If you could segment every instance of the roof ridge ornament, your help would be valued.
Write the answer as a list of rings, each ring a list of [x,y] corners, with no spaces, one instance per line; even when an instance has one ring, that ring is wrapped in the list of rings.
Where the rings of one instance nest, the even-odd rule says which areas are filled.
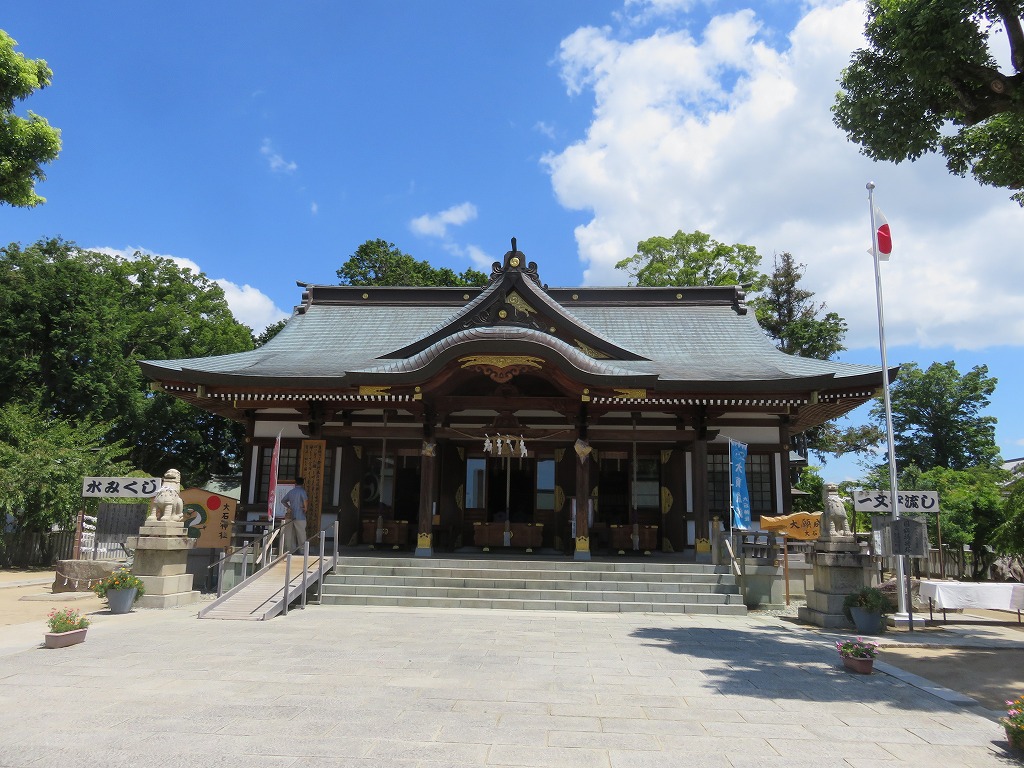
[[[516,237],[511,237],[511,250],[504,255],[503,263],[496,261],[492,263],[492,271],[489,278],[492,283],[510,273],[517,272],[531,279],[539,286],[546,290],[547,287],[542,285],[539,278],[537,264],[533,262],[526,262],[525,254],[518,251]]]

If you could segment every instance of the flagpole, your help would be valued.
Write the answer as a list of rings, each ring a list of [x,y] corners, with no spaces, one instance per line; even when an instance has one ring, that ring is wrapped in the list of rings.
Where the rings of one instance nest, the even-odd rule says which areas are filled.
[[[897,471],[895,455],[886,345],[884,329],[884,316],[879,261],[878,240],[873,199],[874,182],[868,182],[866,186],[868,191],[869,209],[872,237],[872,251],[876,291],[876,297],[882,369],[883,394],[888,452],[890,495],[893,505],[892,514],[894,522],[900,519],[897,483]],[[898,620],[909,621],[911,631],[914,623],[908,613],[908,598],[904,589],[905,573],[905,559],[903,555],[896,555],[896,578],[898,602]]]

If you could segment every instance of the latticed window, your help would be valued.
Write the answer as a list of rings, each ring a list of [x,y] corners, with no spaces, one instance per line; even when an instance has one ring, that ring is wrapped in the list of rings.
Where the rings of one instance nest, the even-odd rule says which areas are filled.
[[[746,460],[746,472],[748,492],[750,497],[751,510],[754,515],[774,513],[772,487],[772,456],[768,454],[748,454]],[[723,515],[729,510],[730,475],[729,470],[729,457],[725,454],[709,454],[707,458],[708,486],[708,507],[711,512]]]
[[[282,447],[280,451],[277,482],[293,482],[296,475],[298,458],[298,449]],[[273,445],[263,447],[261,452],[260,473],[260,479],[258,501],[266,501],[269,493],[270,475],[273,451]]]

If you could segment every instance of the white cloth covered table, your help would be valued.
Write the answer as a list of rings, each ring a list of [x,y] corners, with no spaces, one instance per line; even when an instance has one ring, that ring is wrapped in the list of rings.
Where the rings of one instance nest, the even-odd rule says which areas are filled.
[[[942,610],[970,608],[1017,611],[1024,609],[1024,584],[1006,583],[976,583],[933,581],[922,581],[920,585],[920,596],[932,600],[935,608]]]

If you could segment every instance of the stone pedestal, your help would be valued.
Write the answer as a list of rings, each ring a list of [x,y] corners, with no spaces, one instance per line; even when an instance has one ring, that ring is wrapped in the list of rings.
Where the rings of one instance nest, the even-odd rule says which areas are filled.
[[[843,605],[846,596],[874,583],[876,573],[869,554],[863,554],[852,536],[834,536],[830,541],[817,541],[815,550],[810,557],[813,567],[813,589],[806,593],[807,606],[798,610],[799,620],[824,628],[850,628],[853,624],[844,616]]]
[[[188,536],[181,521],[160,520],[150,517],[141,528],[137,537],[128,537],[126,545],[135,551],[132,572],[142,580],[146,593],[134,604],[140,608],[168,608],[193,603],[199,601],[199,592],[192,589],[193,576],[187,573],[188,552],[195,546],[196,541]]]

